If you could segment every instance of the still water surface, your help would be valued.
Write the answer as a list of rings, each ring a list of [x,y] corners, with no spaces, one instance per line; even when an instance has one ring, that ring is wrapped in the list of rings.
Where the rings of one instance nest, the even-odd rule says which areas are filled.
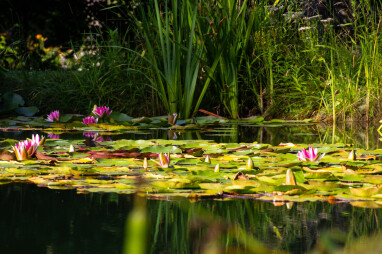
[[[381,228],[382,209],[375,209],[354,207],[347,203],[331,204],[322,202],[310,203],[296,203],[291,206],[275,206],[271,203],[248,199],[243,200],[210,201],[202,201],[191,203],[185,200],[172,201],[148,200],[146,205],[149,216],[149,240],[147,244],[151,253],[203,253],[212,242],[222,253],[227,251],[226,246],[241,248],[246,248],[246,243],[235,243],[236,240],[227,236],[227,228],[244,229],[246,233],[259,240],[269,248],[285,250],[294,253],[302,253],[328,244],[340,247],[350,243],[355,239],[379,232]],[[125,226],[126,218],[133,206],[133,196],[101,193],[95,194],[78,194],[71,190],[52,190],[29,184],[16,184],[0,185],[0,235],[1,253],[121,253],[125,236]]]

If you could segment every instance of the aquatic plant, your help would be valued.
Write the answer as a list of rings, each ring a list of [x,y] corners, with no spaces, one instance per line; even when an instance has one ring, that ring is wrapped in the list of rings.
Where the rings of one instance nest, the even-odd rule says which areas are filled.
[[[214,169],[214,172],[217,173],[221,172],[220,171],[220,164],[219,163],[217,164],[216,165]]]
[[[36,144],[37,146],[42,145],[45,143],[45,137],[43,136],[42,135],[40,139],[40,137],[37,133],[36,135],[32,135],[32,139],[30,140],[31,139],[27,139],[27,140],[32,142],[32,144]]]
[[[300,151],[298,152],[297,156],[299,159],[299,161],[307,161],[307,160],[312,162],[315,161],[319,161],[325,154],[326,153],[322,154],[319,158],[318,155],[317,148],[313,149],[312,147],[309,147],[308,151],[304,148]]]
[[[290,169],[288,169],[286,175],[286,179],[285,184],[288,185],[297,185],[296,182],[296,180],[292,170]]]
[[[58,122],[60,118],[60,114],[59,110],[54,110],[56,111],[52,111],[49,115],[48,113],[46,121],[47,120],[49,122]]]
[[[83,118],[83,124],[87,124],[86,125],[90,124],[94,124],[98,122],[98,118],[96,118],[92,116],[88,116],[88,117]]]
[[[246,165],[247,169],[253,169],[254,168],[254,164],[252,159],[250,158],[252,157],[249,157]]]
[[[170,114],[177,112],[182,120],[194,115],[197,111],[210,83],[213,79],[213,74],[217,66],[220,55],[215,55],[212,61],[212,65],[202,69],[200,65],[200,60],[204,51],[204,47],[201,43],[197,22],[198,16],[198,6],[197,2],[188,0],[180,1],[176,0],[168,1],[164,4],[164,11],[161,7],[160,1],[154,0],[154,7],[148,8],[141,8],[142,20],[136,20],[136,24],[141,30],[145,40],[144,49],[148,57],[145,58],[151,71],[151,75],[150,80],[165,108]],[[204,72],[205,78],[200,77],[200,70]]]
[[[201,2],[202,9],[206,12],[207,18],[203,17],[198,19],[198,26],[202,30],[201,35],[200,42],[206,50],[204,52],[207,57],[207,61],[212,61],[208,64],[212,66],[217,56],[220,55],[215,77],[216,81],[215,86],[219,93],[220,99],[230,116],[235,119],[239,118],[239,85],[240,81],[239,74],[241,70],[246,64],[242,63],[248,53],[253,27],[254,21],[256,17],[256,9],[248,8],[250,4],[245,1],[239,4],[239,1],[224,0],[217,3],[210,1],[205,1]],[[218,7],[219,11],[215,11]]]
[[[178,115],[177,113],[172,113],[174,114],[170,114],[168,117],[168,123],[172,125],[175,125],[177,121]]]
[[[112,112],[112,110],[108,109],[110,108],[106,106],[98,107],[95,105],[92,112],[94,115],[100,118],[104,118],[109,116]]]
[[[39,146],[44,144],[45,140],[45,137],[40,138],[40,137],[37,133],[36,135],[32,135],[32,139],[27,139],[23,141],[19,141],[18,143],[13,146],[11,150],[15,153],[16,159],[19,161],[26,160],[34,155],[36,151]]]
[[[163,168],[169,168],[170,160],[170,155],[169,153],[165,154],[164,153],[160,153],[158,156],[160,166]]]

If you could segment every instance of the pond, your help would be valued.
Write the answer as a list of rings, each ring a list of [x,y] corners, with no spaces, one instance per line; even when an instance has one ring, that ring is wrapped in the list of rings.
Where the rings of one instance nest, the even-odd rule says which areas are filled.
[[[16,181],[8,182],[3,179],[0,186],[0,215],[2,219],[0,226],[2,253],[28,252],[33,253],[123,253],[125,243],[134,239],[126,222],[133,211],[140,207],[147,215],[147,238],[143,240],[148,253],[262,253],[275,250],[293,253],[349,251],[348,247],[357,250],[358,242],[362,246],[368,245],[368,253],[378,252],[381,248],[379,244],[382,214],[377,202],[359,201],[348,202],[341,200],[306,202],[291,202],[285,199],[275,203],[272,199],[259,200],[243,195],[222,195],[218,198],[189,198],[183,195],[165,195],[160,193],[152,195],[147,199],[138,197],[130,192],[109,193],[100,187],[98,191],[87,191],[88,185],[83,185],[82,191],[60,185],[53,186],[36,181],[37,185],[26,182],[22,175],[18,175]],[[335,127],[312,124],[287,124],[273,123],[266,126],[253,126],[246,124],[232,124],[195,130],[170,131],[165,128],[155,128],[105,133],[98,136],[103,138],[104,143],[125,140],[147,140],[151,139],[172,140],[212,140],[218,143],[248,143],[257,142],[276,146],[282,143],[307,144],[337,143],[352,144],[354,148],[375,150],[381,147],[377,126],[343,125]],[[1,140],[15,139],[19,141],[37,133],[47,135],[47,130],[28,128],[4,128],[0,133]],[[84,141],[90,138],[81,131],[51,132],[62,140]],[[99,175],[93,179],[102,181],[107,178]],[[36,170],[32,163],[27,170]]]

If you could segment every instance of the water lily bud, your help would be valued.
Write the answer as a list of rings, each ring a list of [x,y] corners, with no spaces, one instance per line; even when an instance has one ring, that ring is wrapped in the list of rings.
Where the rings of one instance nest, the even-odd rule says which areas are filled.
[[[69,153],[71,153],[75,152],[74,146],[72,145],[70,145],[69,149]]]
[[[173,116],[173,123],[171,124],[176,125],[177,120],[178,118],[178,114],[174,113]]]
[[[161,153],[157,156],[159,157],[159,162],[161,167],[164,168],[169,168],[170,160],[170,154],[165,154]]]
[[[207,155],[205,159],[206,164],[207,163],[211,163],[211,161],[209,155]]]
[[[249,157],[247,163],[247,169],[254,169],[254,165],[252,160],[251,157]]]
[[[148,162],[146,157],[145,156],[143,163],[143,168],[147,171],[148,166]]]
[[[44,136],[43,136],[39,143],[39,146],[45,145],[44,144],[46,140],[46,137]]]
[[[293,202],[287,202],[286,205],[287,209],[291,209],[293,206]]]
[[[219,163],[217,164],[216,165],[214,171],[215,172],[217,173],[220,172],[220,167]]]
[[[291,169],[288,169],[286,175],[286,180],[285,184],[288,185],[297,185],[296,180],[294,174]]]
[[[174,114],[170,114],[168,117],[168,123],[172,125],[175,125],[178,117],[178,114],[176,113],[172,113]]]
[[[356,154],[355,150],[352,150],[349,154],[348,159],[353,161],[356,160]]]

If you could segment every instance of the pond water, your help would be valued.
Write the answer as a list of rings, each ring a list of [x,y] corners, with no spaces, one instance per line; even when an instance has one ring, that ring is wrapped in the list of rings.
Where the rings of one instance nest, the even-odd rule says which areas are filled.
[[[232,237],[227,236],[227,230],[244,230],[247,234],[263,243],[268,248],[288,251],[292,253],[305,253],[315,248],[326,249],[330,251],[336,250],[355,240],[380,231],[382,226],[380,222],[382,209],[358,208],[346,203],[332,204],[324,202],[306,203],[296,203],[292,205],[275,206],[271,203],[247,199],[214,201],[202,201],[191,203],[185,200],[147,200],[146,204],[149,220],[149,238],[147,245],[150,253],[208,253],[207,248],[215,247],[216,253],[232,253],[234,247],[241,249],[252,247],[254,243],[244,239],[240,242]],[[130,195],[107,194],[103,193],[79,194],[72,190],[52,190],[29,184],[14,184],[0,185],[0,216],[3,220],[0,224],[0,239],[1,253],[122,253],[125,231],[126,218],[132,209],[134,196]]]
[[[146,246],[149,253],[242,253],[262,253],[267,249],[299,253],[315,251],[319,253],[333,253],[351,245],[360,239],[366,239],[366,244],[373,241],[365,238],[378,234],[381,230],[382,209],[357,207],[348,203],[325,202],[275,203],[255,200],[251,198],[191,201],[181,198],[160,199],[162,200],[147,199],[144,206],[148,216],[148,236],[146,240]],[[75,190],[54,190],[23,183],[0,184],[0,235],[1,253],[123,253],[123,243],[130,237],[126,228],[126,219],[134,207],[136,197],[132,195],[111,193],[99,193],[77,194]],[[377,126],[344,125],[334,128],[315,125],[295,125],[281,126],[276,124],[272,126],[262,126],[258,127],[237,125],[209,129],[204,131],[170,132],[165,129],[146,130],[108,135],[113,140],[122,139],[206,139],[218,142],[256,142],[277,145],[282,142],[303,143],[352,143],[356,147],[367,149],[381,148]],[[23,139],[38,131],[16,131],[5,129],[0,132],[0,138]],[[64,132],[59,134],[61,139],[84,139],[83,132]],[[376,253],[372,244],[368,244],[368,253]]]

